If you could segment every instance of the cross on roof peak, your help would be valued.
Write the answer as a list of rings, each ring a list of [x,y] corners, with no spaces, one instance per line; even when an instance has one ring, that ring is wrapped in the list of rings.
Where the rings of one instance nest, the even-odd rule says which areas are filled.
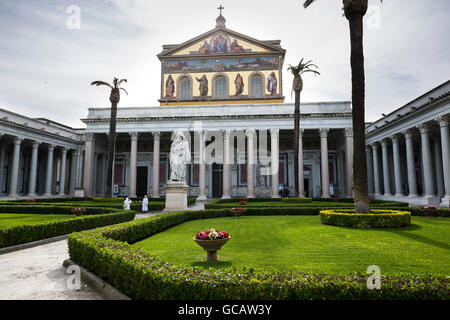
[[[217,9],[221,10],[220,11],[220,15],[222,15],[222,10],[225,9],[221,4]]]

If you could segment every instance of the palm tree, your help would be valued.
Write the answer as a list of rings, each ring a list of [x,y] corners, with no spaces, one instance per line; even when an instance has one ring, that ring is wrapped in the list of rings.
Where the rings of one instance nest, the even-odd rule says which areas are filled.
[[[365,78],[364,63],[363,40],[363,18],[367,11],[368,7],[368,0],[343,0],[343,7],[344,13],[349,23],[350,29],[351,51],[352,87],[352,97],[353,137],[353,147],[354,151],[353,158],[353,181],[354,193],[355,213],[370,213],[368,190],[366,161],[365,144]],[[304,4],[305,9],[316,0],[306,0]]]
[[[314,73],[314,75],[321,74],[317,71],[310,68],[317,67],[317,66],[309,61],[303,64],[304,58],[302,58],[297,66],[290,65],[288,69],[294,76],[292,89],[295,93],[294,127],[295,150],[294,159],[294,171],[295,193],[295,197],[304,197],[304,195],[300,194],[299,183],[299,169],[303,170],[303,168],[299,168],[298,164],[299,158],[299,143],[300,121],[300,95],[303,88],[303,80],[301,75],[305,73],[310,72]]]
[[[111,105],[110,128],[108,140],[108,152],[107,173],[107,177],[105,197],[110,198],[112,197],[112,181],[113,163],[115,155],[116,126],[117,106],[120,100],[120,90],[123,90],[128,96],[128,93],[125,89],[119,86],[124,82],[128,82],[126,79],[122,79],[114,78],[112,85],[106,82],[102,81],[95,81],[90,84],[92,85],[99,86],[103,85],[108,87],[111,89],[110,98]]]

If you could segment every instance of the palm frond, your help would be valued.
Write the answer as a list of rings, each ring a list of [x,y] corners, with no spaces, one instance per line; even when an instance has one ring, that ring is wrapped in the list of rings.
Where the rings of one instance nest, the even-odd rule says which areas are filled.
[[[104,85],[110,87],[112,89],[114,88],[108,83],[104,81],[94,81],[90,84],[92,85],[99,86]]]
[[[126,82],[127,82],[127,79],[122,79],[118,81],[117,86],[120,86],[121,83]]]
[[[120,87],[119,90],[123,90],[128,96],[128,93],[124,88]]]
[[[303,5],[305,9],[306,8],[308,7],[316,0],[306,0]]]

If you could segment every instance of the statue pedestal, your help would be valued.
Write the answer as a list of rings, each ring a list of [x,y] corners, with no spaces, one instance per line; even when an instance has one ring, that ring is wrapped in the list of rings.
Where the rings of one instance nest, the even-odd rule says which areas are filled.
[[[167,185],[165,186],[166,198],[165,208],[164,211],[176,211],[180,210],[180,211],[188,209],[187,198],[188,192],[190,187],[184,182],[169,181]]]

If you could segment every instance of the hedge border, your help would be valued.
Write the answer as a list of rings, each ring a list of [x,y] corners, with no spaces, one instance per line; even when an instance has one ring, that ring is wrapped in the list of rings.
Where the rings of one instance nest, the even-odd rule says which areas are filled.
[[[391,210],[371,210],[372,213],[368,214],[357,214],[353,212],[355,210],[337,209],[335,210],[324,210],[320,211],[320,217],[323,224],[342,227],[363,228],[399,228],[409,226],[411,222],[411,213],[407,211]]]
[[[299,273],[254,271],[236,271],[206,270],[196,267],[170,264],[141,249],[133,248],[127,243],[133,243],[174,226],[190,220],[214,218],[232,216],[229,209],[173,212],[99,229],[69,234],[68,241],[70,259],[92,272],[128,296],[134,299],[191,300],[306,300],[315,299],[320,300],[391,299],[395,300],[416,299],[448,300],[447,282],[444,275],[415,275],[407,274],[381,277],[382,285],[381,290],[369,290],[366,285],[367,275],[357,274],[349,276]]]
[[[74,232],[100,227],[111,225],[134,220],[135,216],[135,212],[130,210],[120,210],[109,208],[107,209],[102,209],[103,213],[99,213],[87,216],[73,217],[61,219],[54,221],[40,222],[8,227],[0,227],[0,248],[41,240],[54,237],[68,234]],[[67,207],[50,207],[55,210],[71,210]],[[16,210],[18,206],[10,206]],[[87,212],[93,209],[89,207]],[[25,214],[26,212],[15,212]],[[43,210],[38,210],[42,213]],[[58,213],[53,211],[53,214]],[[94,210],[98,210],[96,207]]]

